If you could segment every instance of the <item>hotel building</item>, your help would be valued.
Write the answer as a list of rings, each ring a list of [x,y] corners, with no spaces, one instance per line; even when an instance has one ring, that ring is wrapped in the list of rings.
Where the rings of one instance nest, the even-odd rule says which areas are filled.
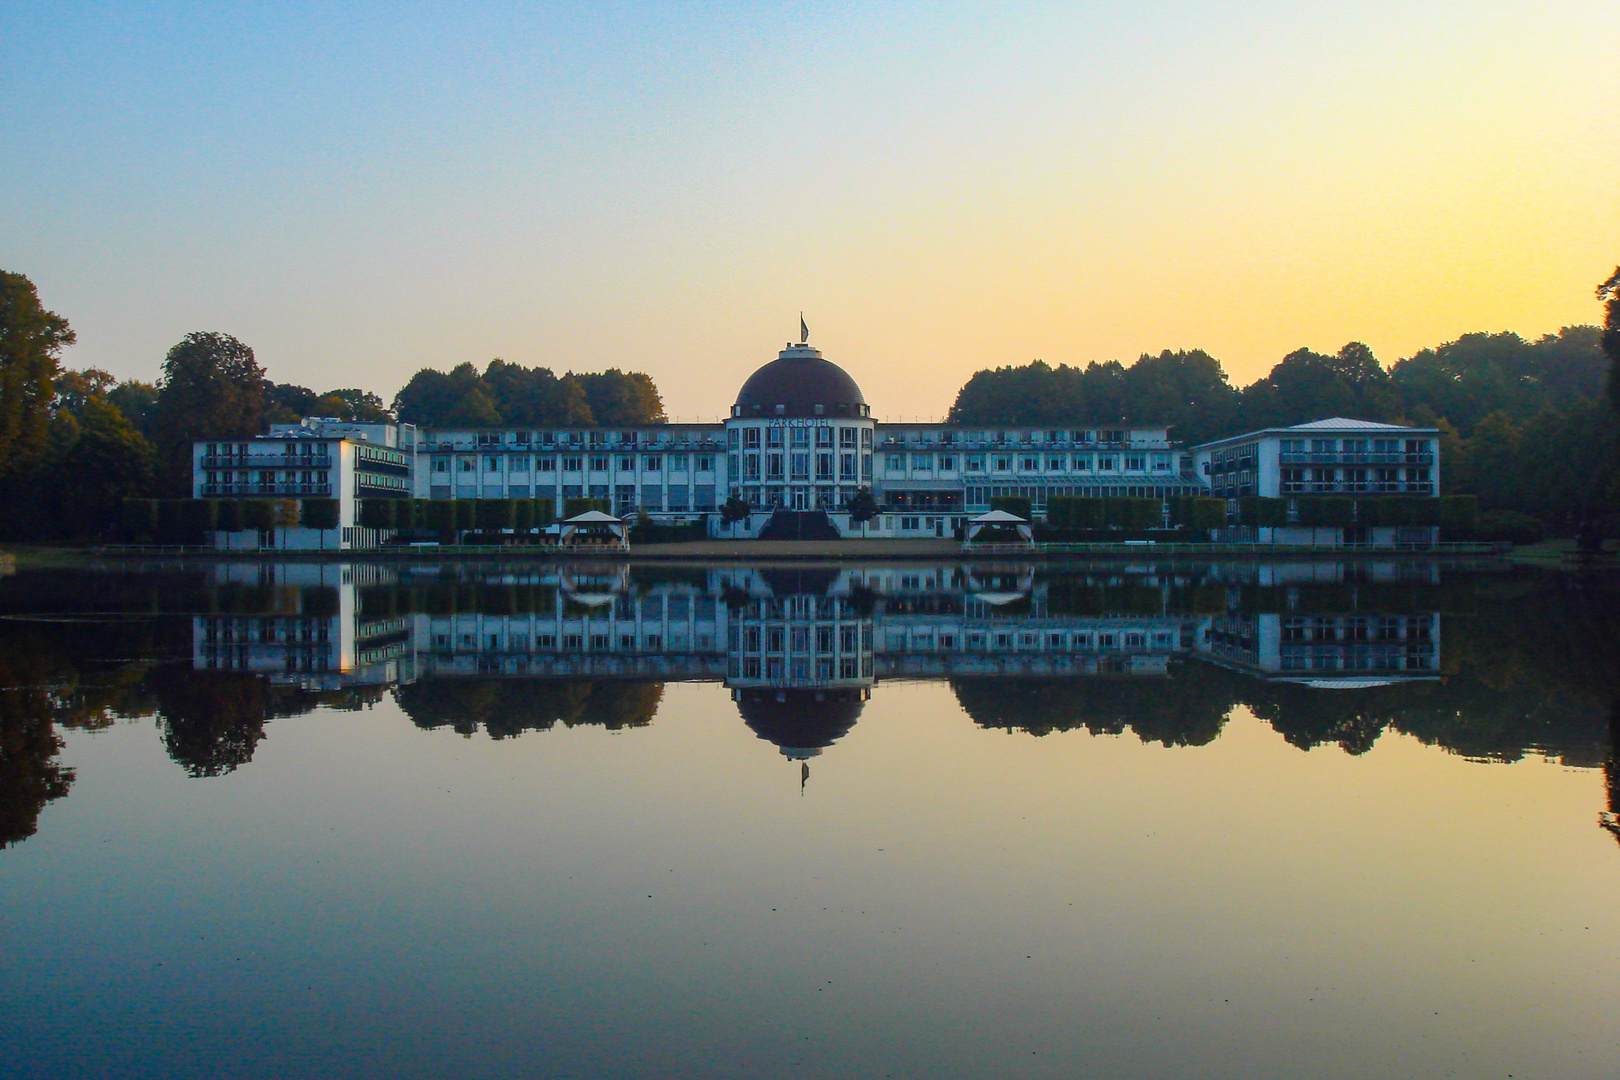
[[[1333,491],[1427,493],[1438,491],[1436,431],[1338,420],[1256,433],[1186,449],[1171,441],[1165,424],[1040,426],[880,422],[847,372],[801,340],[748,377],[723,421],[614,427],[524,426],[419,430],[409,425],[351,424],[320,418],[272,427],[267,437],[230,443],[198,443],[193,458],[196,497],[330,497],[339,500],[339,526],[329,531],[289,528],[279,538],[282,547],[365,547],[379,539],[358,526],[357,498],[551,499],[559,515],[569,498],[601,498],[621,517],[644,511],[658,520],[706,518],[711,534],[745,538],[774,535],[771,524],[796,514],[815,519],[822,536],[948,537],[998,496],[1026,497],[1039,517],[1053,496],[1165,498],[1192,495],[1284,497],[1294,493]],[[862,487],[870,489],[881,512],[867,523],[852,521],[847,505]],[[726,526],[716,511],[733,495],[754,508],[746,519]],[[222,535],[221,544],[255,547],[256,537]]]

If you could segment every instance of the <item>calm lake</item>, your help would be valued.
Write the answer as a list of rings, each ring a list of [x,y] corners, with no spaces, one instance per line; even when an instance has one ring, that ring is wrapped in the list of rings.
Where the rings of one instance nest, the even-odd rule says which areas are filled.
[[[1620,583],[1610,576],[1421,560],[1158,564],[1139,563],[759,565],[210,563],[23,569],[0,583],[0,1071],[10,1077],[1591,1077],[1620,1076],[1620,757]]]

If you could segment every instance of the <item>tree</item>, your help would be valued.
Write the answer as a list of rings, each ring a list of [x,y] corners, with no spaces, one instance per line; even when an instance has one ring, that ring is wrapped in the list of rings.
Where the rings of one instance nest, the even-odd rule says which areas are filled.
[[[340,523],[340,507],[339,500],[332,498],[307,498],[302,501],[301,516],[304,526],[319,531],[319,547],[324,551],[324,539],[326,531],[338,528]]]
[[[727,526],[729,531],[732,525],[749,517],[752,511],[750,504],[733,492],[722,505],[720,511],[722,520]]]
[[[582,387],[595,424],[607,426],[628,426],[661,423],[665,422],[661,397],[651,377],[643,373],[622,371],[614,367],[597,374],[569,374],[563,381],[572,380]]]
[[[66,319],[42,307],[33,283],[23,274],[0,271],[0,482],[21,477],[37,466],[46,450],[60,350],[76,340]]]
[[[1620,411],[1620,266],[1597,290],[1597,298],[1605,303],[1605,319],[1602,337],[1602,347],[1610,359],[1608,389],[1611,405],[1615,410]]]
[[[869,487],[860,486],[847,502],[847,509],[850,519],[861,525],[863,537],[866,524],[878,515],[880,509]]]
[[[256,362],[252,349],[230,335],[213,332],[192,332],[168,351],[155,407],[159,426],[164,484],[173,491],[189,488],[191,469],[191,443],[201,440],[244,438],[261,433],[266,409],[263,370]]]
[[[502,422],[502,415],[488,389],[481,384],[474,384],[453,408],[443,415],[440,421],[441,426],[452,428],[485,428],[499,426]]]
[[[315,405],[318,415],[334,416],[348,422],[367,423],[388,423],[393,419],[379,396],[372,392],[354,388],[330,390],[319,397]]]
[[[267,380],[264,384],[264,392],[266,407],[265,419],[267,423],[296,423],[304,417],[323,414],[317,405],[318,397],[314,391],[306,387],[292,384],[278,384]]]
[[[130,424],[126,417],[102,397],[91,397],[80,409],[78,440],[52,466],[49,490],[53,504],[55,529],[60,535],[82,537],[104,532],[117,520],[119,507],[127,499],[146,495],[152,488],[156,453],[148,440]]]
[[[157,398],[157,389],[154,384],[135,380],[127,380],[111,388],[106,395],[106,400],[120,411],[133,427],[150,440],[154,435],[155,405]]]

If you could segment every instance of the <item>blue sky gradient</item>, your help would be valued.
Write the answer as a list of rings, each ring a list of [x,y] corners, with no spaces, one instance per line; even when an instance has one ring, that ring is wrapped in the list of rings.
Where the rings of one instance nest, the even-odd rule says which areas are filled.
[[[393,391],[418,367],[493,358],[584,370],[613,365],[651,371],[676,416],[719,413],[745,375],[794,334],[802,307],[818,344],[852,371],[881,415],[939,415],[972,369],[1033,359],[1075,362],[1202,346],[1247,383],[1293,348],[1366,340],[1386,362],[1474,329],[1542,333],[1599,316],[1591,290],[1620,260],[1620,5],[1607,3],[916,5],[92,5],[11,3],[0,8],[0,267],[28,274],[81,335],[66,362],[152,379],[166,348],[191,329],[226,330],[251,344],[275,380]]]

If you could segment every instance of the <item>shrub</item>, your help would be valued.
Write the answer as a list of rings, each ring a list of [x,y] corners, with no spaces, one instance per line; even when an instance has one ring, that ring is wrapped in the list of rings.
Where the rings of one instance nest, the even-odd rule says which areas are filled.
[[[1298,523],[1303,526],[1314,527],[1345,527],[1354,524],[1354,504],[1351,499],[1342,497],[1319,497],[1297,499]]]
[[[515,500],[489,498],[474,500],[475,526],[480,530],[494,532],[515,528]]]
[[[1476,495],[1452,495],[1439,498],[1439,522],[1443,535],[1469,535],[1474,532],[1478,524],[1479,515]]]
[[[216,511],[216,529],[231,533],[242,531],[247,527],[244,522],[242,500],[229,499],[219,501]]]
[[[122,525],[126,536],[133,541],[151,541],[157,533],[159,526],[159,515],[158,500],[146,498],[125,498],[122,504]]]
[[[1030,498],[1019,496],[993,496],[989,503],[991,510],[1000,510],[1017,516],[1027,521],[1032,519],[1032,502]]]
[[[302,500],[301,519],[305,527],[320,530],[330,530],[338,527],[340,520],[340,507],[337,499],[329,498],[311,498]],[[391,505],[392,500],[374,500]],[[385,525],[372,527],[387,528],[392,526]]]
[[[1225,500],[1216,498],[1192,496],[1180,496],[1169,499],[1171,524],[1193,529],[1210,529],[1223,527],[1226,523],[1226,509]]]
[[[594,510],[606,513],[611,512],[608,499],[573,497],[564,500],[563,518],[567,519]]]
[[[1544,531],[1542,522],[1531,516],[1514,510],[1487,510],[1478,514],[1476,534],[1481,540],[1504,541],[1516,544],[1530,544],[1542,539]]]
[[[242,514],[242,523],[245,528],[263,531],[268,531],[276,527],[277,521],[276,504],[272,500],[262,499],[241,500]]]
[[[379,530],[389,530],[397,528],[398,511],[401,500],[387,499],[366,499],[361,501],[359,508],[359,523],[362,527]],[[310,500],[306,500],[306,519],[308,506]]]

